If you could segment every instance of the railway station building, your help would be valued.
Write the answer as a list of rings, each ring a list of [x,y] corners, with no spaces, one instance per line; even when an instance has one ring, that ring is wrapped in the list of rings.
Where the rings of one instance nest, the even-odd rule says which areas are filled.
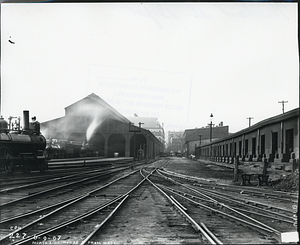
[[[41,131],[47,140],[55,139],[60,140],[66,140],[70,142],[78,142],[91,144],[98,149],[99,156],[110,157],[115,157],[116,155],[120,157],[139,157],[149,159],[158,157],[163,148],[163,144],[148,130],[142,127],[136,126],[127,118],[122,115],[101,98],[93,93],[86,97],[70,105],[65,108],[65,116],[60,118],[55,119],[41,123]]]
[[[273,180],[298,168],[299,168],[299,107],[292,110],[264,120],[242,130],[211,142],[207,142],[196,147],[196,158],[202,160],[206,160],[215,162],[219,162],[233,168],[237,168],[252,175],[255,171],[258,174],[272,175]],[[233,163],[239,165],[235,167]]]

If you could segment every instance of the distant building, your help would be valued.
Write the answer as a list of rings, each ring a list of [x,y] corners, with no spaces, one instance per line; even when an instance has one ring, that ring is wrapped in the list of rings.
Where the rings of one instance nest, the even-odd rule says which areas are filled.
[[[182,141],[183,131],[168,131],[168,137],[167,150],[168,152],[181,153],[182,151]]]
[[[223,125],[222,121],[218,126],[213,127],[212,126],[211,131],[209,126],[200,128],[190,129],[185,130],[182,137],[183,145],[183,155],[187,157],[191,155],[191,154],[195,155],[195,148],[199,146],[210,142],[210,138],[212,141],[228,136],[229,134],[229,126],[223,126]]]
[[[148,130],[164,145],[164,150],[165,148],[166,143],[165,139],[164,124],[162,123],[161,125],[160,123],[156,117],[139,117],[136,113],[134,117],[127,117],[129,121],[133,122],[135,126],[141,126],[141,128]]]

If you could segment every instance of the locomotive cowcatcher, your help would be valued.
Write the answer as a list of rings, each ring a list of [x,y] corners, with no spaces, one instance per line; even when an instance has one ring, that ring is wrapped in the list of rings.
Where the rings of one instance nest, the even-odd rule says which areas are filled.
[[[43,153],[45,149],[46,145],[46,141],[45,137],[41,134],[40,129],[40,124],[36,121],[29,123],[29,111],[23,111],[23,117],[24,125],[23,129],[17,128],[8,128],[8,124],[1,116],[0,121],[0,165],[1,173],[11,173],[17,167],[22,167],[24,172],[27,173],[33,170],[38,170],[41,172],[45,172],[48,168],[48,164]]]

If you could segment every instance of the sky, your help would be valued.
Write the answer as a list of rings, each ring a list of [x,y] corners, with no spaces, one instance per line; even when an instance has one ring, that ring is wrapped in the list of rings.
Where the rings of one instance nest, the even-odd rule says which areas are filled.
[[[252,117],[251,125],[282,113],[282,105],[279,101],[288,101],[284,106],[284,110],[288,111],[299,107],[299,71],[297,3],[109,3],[3,3],[1,7],[1,115],[6,119],[10,116],[22,116],[23,110],[30,110],[30,117],[35,115],[38,121],[42,122],[65,116],[64,108],[82,99],[92,93],[96,94],[125,116],[157,117],[160,123],[164,123],[165,131],[176,131],[207,126],[213,113],[212,123],[218,125],[221,121],[233,133],[248,127],[249,122],[247,118]]]

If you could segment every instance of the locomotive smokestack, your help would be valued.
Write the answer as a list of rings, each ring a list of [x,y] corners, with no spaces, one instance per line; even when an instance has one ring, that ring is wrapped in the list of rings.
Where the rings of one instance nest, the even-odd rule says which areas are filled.
[[[24,123],[23,121],[24,129],[25,130],[29,130],[29,111],[23,111],[23,115]]]

